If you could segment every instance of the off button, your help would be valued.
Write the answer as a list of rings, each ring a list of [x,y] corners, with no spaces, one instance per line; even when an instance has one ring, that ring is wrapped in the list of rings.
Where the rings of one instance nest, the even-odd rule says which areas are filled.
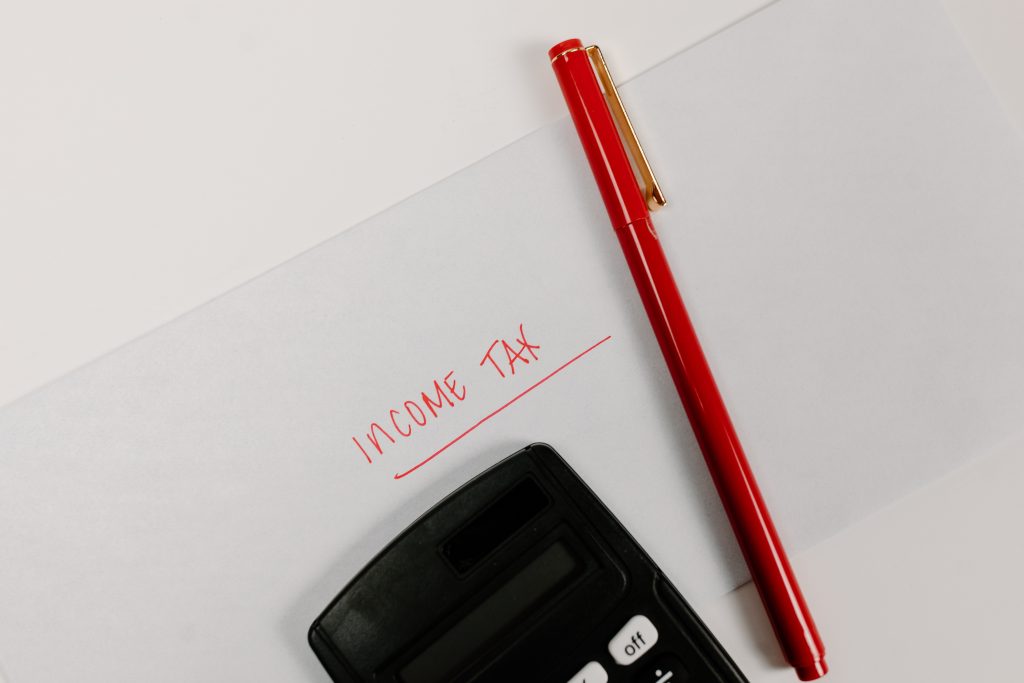
[[[629,620],[611,640],[608,647],[609,652],[618,665],[630,665],[645,654],[658,641],[658,632],[654,625],[646,616],[636,615]]]

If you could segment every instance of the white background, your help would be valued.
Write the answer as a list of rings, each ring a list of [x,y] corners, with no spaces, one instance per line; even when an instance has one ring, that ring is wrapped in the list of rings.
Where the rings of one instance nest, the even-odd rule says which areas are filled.
[[[758,9],[762,0],[620,3],[517,3],[515,12],[470,2],[400,6],[395,3],[180,2],[143,4],[106,0],[86,5],[61,1],[6,4],[0,11],[0,322],[0,405],[208,300],[564,114],[545,56],[547,46],[573,34],[602,44],[620,82]],[[1016,582],[1024,567],[1017,520],[1024,518],[1024,506],[1013,493],[1024,481],[1023,444],[1007,446],[794,559],[830,649],[833,680],[976,680],[1012,676],[1024,591]],[[1024,129],[1023,47],[1024,6],[1011,0],[944,0],[954,22],[1019,128]],[[700,609],[753,681],[794,679],[781,665],[753,592],[748,587]],[[315,146],[295,132],[311,125],[325,132]],[[860,606],[882,602],[892,607],[888,614],[865,613]],[[863,575],[863,556],[877,556],[876,573]],[[314,179],[302,174],[309,166],[327,170]]]

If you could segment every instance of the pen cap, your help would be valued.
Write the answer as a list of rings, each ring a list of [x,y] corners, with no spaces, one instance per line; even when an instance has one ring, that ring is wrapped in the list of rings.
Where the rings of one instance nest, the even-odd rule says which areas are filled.
[[[579,39],[571,39],[556,44],[549,52],[553,68],[612,223],[616,229],[649,216],[647,205],[604,93],[597,79],[589,54]]]

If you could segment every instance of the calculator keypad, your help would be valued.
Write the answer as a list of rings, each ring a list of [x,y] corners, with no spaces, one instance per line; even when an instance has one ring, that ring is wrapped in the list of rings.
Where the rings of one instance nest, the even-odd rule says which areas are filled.
[[[609,678],[606,670],[597,662],[591,661],[569,680],[569,683],[608,683]]]
[[[685,667],[678,658],[671,655],[661,655],[651,662],[637,677],[633,679],[634,683],[685,683],[693,680]]]
[[[629,619],[612,638],[608,644],[608,651],[614,661],[621,666],[630,666],[646,654],[657,643],[659,635],[656,627],[646,615],[638,614]],[[691,680],[685,669],[676,657],[665,654],[656,657],[652,663],[631,679],[636,683],[684,683]],[[575,674],[567,683],[607,683],[610,679],[608,671],[598,661],[591,661]],[[623,680],[616,671],[613,680],[618,681]],[[636,672],[635,668],[631,667],[628,672]]]
[[[641,615],[636,615],[629,620],[611,640],[608,646],[608,650],[615,662],[620,665],[630,665],[645,654],[658,641],[658,631],[648,617]]]

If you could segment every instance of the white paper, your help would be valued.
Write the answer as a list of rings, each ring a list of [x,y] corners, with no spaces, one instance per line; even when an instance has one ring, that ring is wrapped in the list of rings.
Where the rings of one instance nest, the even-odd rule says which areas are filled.
[[[12,683],[55,681],[327,680],[305,642],[306,627],[342,586],[392,537],[447,492],[530,441],[547,441],[563,454],[690,599],[722,593],[744,579],[744,569],[574,135],[565,120],[525,139],[190,314],[2,410],[0,419],[0,665]],[[637,78],[621,90],[671,203],[655,218],[699,334],[780,531],[791,552],[806,547],[1019,431],[1024,417],[1024,369],[1019,350],[1024,329],[1024,149],[936,4],[928,1],[786,0]],[[448,376],[452,401],[419,428],[398,414],[399,436],[388,412],[431,391]],[[493,341],[521,336],[532,345],[511,372],[499,343],[502,377],[484,356]],[[521,394],[518,398],[408,476],[394,479]],[[375,421],[395,438],[378,455],[365,436]]]

